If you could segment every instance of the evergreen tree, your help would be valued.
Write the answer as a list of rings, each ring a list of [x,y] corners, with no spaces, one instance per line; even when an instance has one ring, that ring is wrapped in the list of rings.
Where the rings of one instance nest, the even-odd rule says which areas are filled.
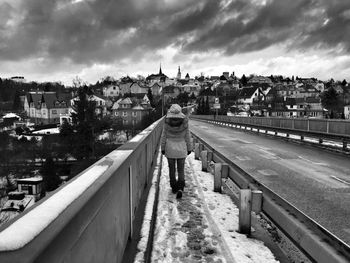
[[[342,105],[339,95],[333,87],[330,88],[322,93],[321,96],[321,102],[323,107],[327,109],[330,113],[330,118],[333,118],[336,112],[341,111]]]
[[[347,85],[347,81],[344,79],[341,84],[343,85],[341,86],[346,86]]]
[[[16,90],[14,97],[13,105],[13,109],[16,111],[18,111],[22,110],[22,106],[20,98],[20,94],[18,90]]]
[[[241,80],[241,84],[244,86],[248,85],[247,84],[247,79],[245,75],[246,74],[243,74]]]
[[[153,107],[155,107],[153,95],[152,90],[150,87],[148,90],[147,97],[149,98],[151,107],[155,108]]]
[[[96,107],[95,102],[88,99],[91,94],[92,96],[91,90],[86,86],[78,88],[78,99],[75,103],[75,113],[72,113],[73,125],[74,129],[76,132],[76,138],[74,141],[75,156],[78,159],[90,158],[93,154],[95,139],[95,135],[96,131],[94,128],[97,123],[97,118],[95,110]]]
[[[209,99],[207,95],[206,100],[204,108],[204,111],[206,115],[209,115],[210,114],[210,110]]]
[[[41,173],[43,177],[44,185],[46,191],[52,191],[54,190],[60,185],[61,181],[56,171],[56,167],[54,162],[51,156],[48,156],[41,170]]]

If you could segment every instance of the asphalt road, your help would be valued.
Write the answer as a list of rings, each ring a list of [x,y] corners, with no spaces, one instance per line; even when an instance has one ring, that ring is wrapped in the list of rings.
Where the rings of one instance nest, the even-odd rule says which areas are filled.
[[[226,127],[222,127],[200,121],[190,120],[190,130],[215,148],[259,181],[264,184],[338,237],[350,245],[350,157],[309,146],[296,144],[272,137],[250,133]]]

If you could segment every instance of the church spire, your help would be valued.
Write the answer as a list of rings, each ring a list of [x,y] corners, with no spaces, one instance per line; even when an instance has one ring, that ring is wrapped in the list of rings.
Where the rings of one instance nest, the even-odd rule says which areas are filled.
[[[160,75],[164,74],[162,72],[161,66],[161,62],[160,64],[159,75]]]

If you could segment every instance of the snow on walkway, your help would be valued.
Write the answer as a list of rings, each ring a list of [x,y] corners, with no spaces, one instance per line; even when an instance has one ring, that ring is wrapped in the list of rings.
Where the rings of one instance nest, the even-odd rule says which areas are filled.
[[[156,263],[195,262],[206,262],[229,263],[262,262],[267,263],[276,261],[271,251],[260,241],[248,238],[244,235],[238,233],[238,209],[229,196],[213,192],[213,176],[209,173],[201,172],[201,162],[194,159],[193,152],[186,160],[185,168],[186,180],[186,187],[182,199],[177,200],[172,192],[169,183],[167,158],[163,158],[162,174],[160,180],[160,186],[157,221],[154,236],[154,240],[152,256],[152,262]]]

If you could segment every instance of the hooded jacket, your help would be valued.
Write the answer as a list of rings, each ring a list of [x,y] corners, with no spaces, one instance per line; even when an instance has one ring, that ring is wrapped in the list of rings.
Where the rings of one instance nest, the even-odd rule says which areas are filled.
[[[161,138],[161,150],[165,152],[165,156],[168,158],[186,158],[188,151],[192,151],[192,146],[190,138],[190,134],[188,124],[188,119],[186,116],[180,126],[171,126],[169,123],[169,118],[166,117]]]

